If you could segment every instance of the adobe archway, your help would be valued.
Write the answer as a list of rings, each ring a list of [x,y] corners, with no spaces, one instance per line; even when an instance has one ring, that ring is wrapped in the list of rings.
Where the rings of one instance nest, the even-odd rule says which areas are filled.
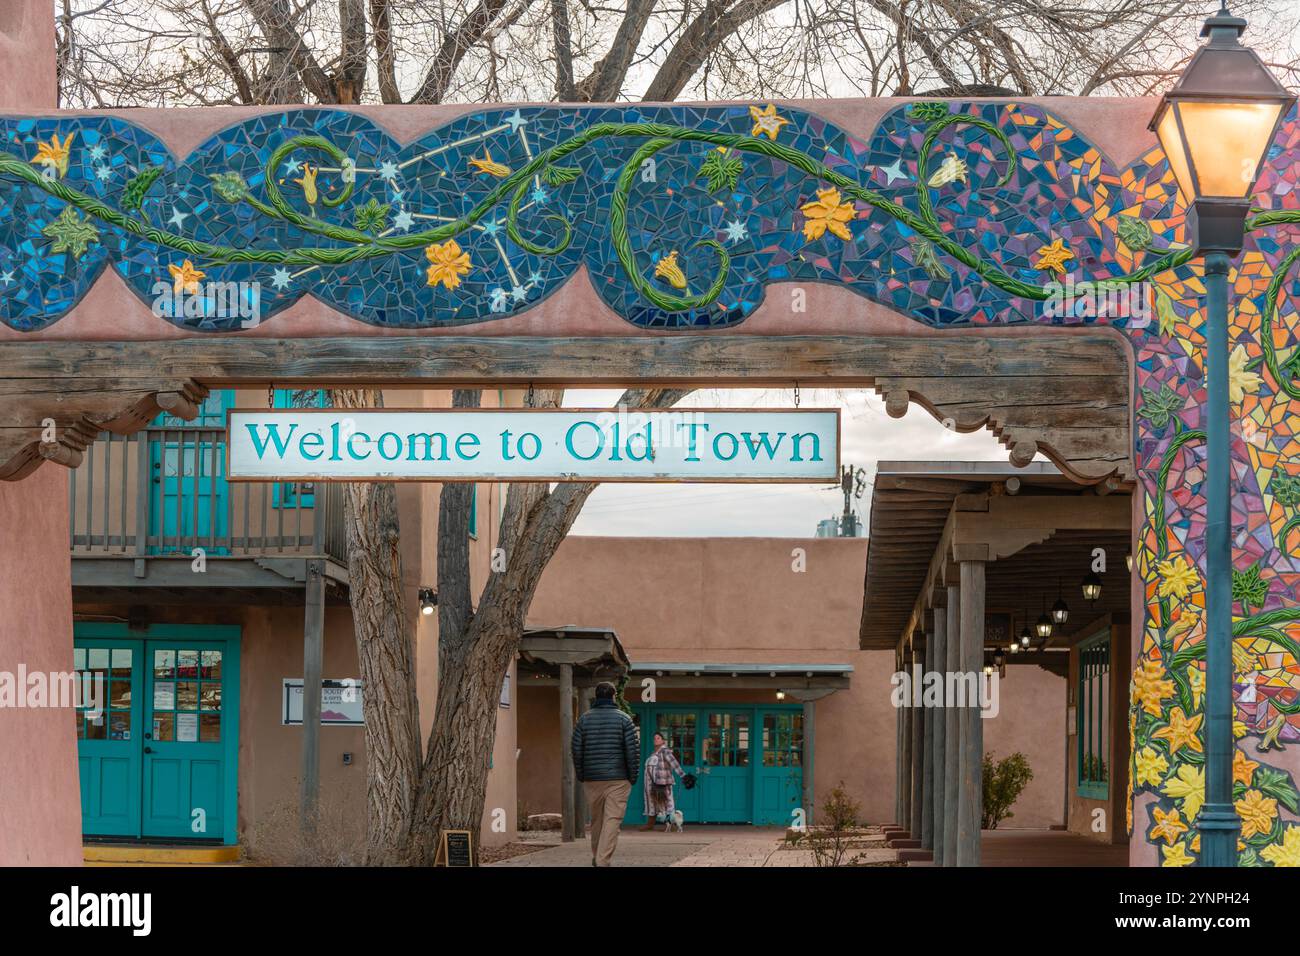
[[[1171,668],[1196,669],[1194,654],[1174,662],[1173,643],[1199,617],[1197,431],[1203,359],[1198,330],[1199,283],[1181,241],[1182,215],[1170,174],[1143,128],[1152,105],[1141,100],[914,102],[644,106],[630,123],[621,108],[364,108],[348,111],[215,110],[0,119],[15,145],[0,160],[0,176],[16,184],[25,212],[5,211],[33,253],[7,286],[0,340],[6,372],[5,467],[10,477],[29,473],[40,456],[69,465],[99,427],[129,432],[162,407],[186,415],[206,388],[224,383],[406,381],[415,366],[442,383],[668,381],[873,385],[896,413],[914,400],[965,429],[989,421],[1021,462],[1039,450],[1085,481],[1137,482],[1138,567],[1147,587],[1134,636],[1146,695],[1131,717],[1144,740],[1191,704]],[[1295,527],[1289,470],[1294,366],[1279,356],[1295,308],[1285,296],[1286,251],[1271,240],[1247,249],[1238,277],[1236,381],[1241,419],[1238,563],[1263,583],[1242,624],[1248,635],[1264,611],[1289,628],[1300,616],[1288,534]],[[1274,744],[1300,738],[1292,689],[1243,711],[1246,740],[1294,786],[1291,759]],[[1299,218],[1291,190],[1272,190],[1295,160],[1298,126],[1291,120],[1260,183],[1258,233]],[[259,286],[260,315],[160,305],[205,281]],[[1132,350],[1135,382],[1085,375],[1093,348]],[[1037,406],[1012,383],[1060,368],[1077,386]],[[1148,833],[1151,807],[1178,808],[1180,798],[1153,779],[1139,784],[1135,830]],[[1093,281],[1080,298],[1087,310],[1052,308],[1052,281]],[[1278,855],[1292,821],[1280,818],[1253,849]],[[95,148],[126,153],[134,175],[115,179]],[[955,387],[949,369],[978,366],[975,395]],[[1113,288],[1141,289],[1146,299],[1108,297]],[[1134,858],[1151,861],[1149,838]]]

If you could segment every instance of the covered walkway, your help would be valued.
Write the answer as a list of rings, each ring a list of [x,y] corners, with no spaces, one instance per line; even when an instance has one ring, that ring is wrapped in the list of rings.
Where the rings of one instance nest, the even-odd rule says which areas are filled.
[[[1040,667],[1065,679],[1067,758],[1059,778],[1066,825],[1083,822],[1087,811],[1099,806],[1110,820],[1123,819],[1127,738],[1114,729],[1125,725],[1119,695],[1078,698],[1072,683],[1072,657],[1081,641],[1102,641],[1109,682],[1126,687],[1131,503],[1127,487],[1116,479],[1084,487],[1046,461],[1017,467],[981,462],[880,462],[873,494],[860,645],[863,649],[893,649],[898,670],[908,672],[918,684],[937,675],[943,688],[955,688],[963,677],[973,686],[981,673],[1000,680],[1009,665]],[[980,779],[985,753],[983,720],[977,703],[955,698],[922,701],[917,693],[896,710],[896,827],[889,830],[895,847],[928,852],[943,866],[980,866],[984,863]],[[1095,792],[1083,793],[1069,767],[1069,748],[1084,734],[1102,775]],[[998,864],[1000,833],[988,844]]]

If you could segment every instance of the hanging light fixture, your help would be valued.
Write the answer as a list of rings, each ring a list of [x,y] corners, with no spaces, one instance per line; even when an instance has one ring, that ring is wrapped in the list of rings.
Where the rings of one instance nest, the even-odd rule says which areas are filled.
[[[1006,658],[1001,649],[999,648],[994,650],[993,659],[993,663],[998,672],[1000,677],[1005,677]]]
[[[984,661],[983,672],[985,676],[991,677],[994,670],[994,666],[990,657],[986,655]]]
[[[1027,649],[1031,643],[1032,637],[1027,623],[1028,617],[1028,612],[1026,611],[1024,619],[1025,622],[1019,634],[1019,647],[1022,649]]]
[[[1052,636],[1053,628],[1053,619],[1044,611],[1036,622],[1035,629],[1036,633],[1040,640],[1044,641],[1048,640]]]
[[[1081,586],[1084,598],[1090,602],[1094,602],[1100,597],[1102,589],[1102,580],[1096,573],[1091,571],[1083,578]]]
[[[1061,596],[1061,580],[1058,575],[1058,598],[1051,610],[1051,616],[1054,623],[1059,625],[1063,625],[1067,623],[1070,611],[1068,606]]]

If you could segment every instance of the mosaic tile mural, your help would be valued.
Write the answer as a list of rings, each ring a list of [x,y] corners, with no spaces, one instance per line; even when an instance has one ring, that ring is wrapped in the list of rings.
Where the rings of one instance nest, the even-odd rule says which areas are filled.
[[[408,145],[398,143],[371,120],[350,112],[302,109],[266,114],[224,130],[179,162],[150,134],[115,116],[0,120],[0,321],[21,332],[46,328],[67,313],[109,266],[147,303],[170,302],[161,320],[212,333],[239,329],[247,313],[203,291],[215,283],[256,301],[264,318],[308,293],[367,324],[406,328],[470,325],[528,310],[586,266],[598,295],[631,324],[655,329],[721,329],[743,322],[777,280],[836,282],[934,327],[1029,323],[1114,325],[1131,338],[1138,360],[1135,456],[1146,517],[1135,559],[1146,588],[1146,624],[1131,686],[1129,819],[1167,866],[1189,865],[1199,852],[1193,826],[1204,799],[1203,442],[1201,415],[1205,386],[1200,273],[1187,248],[1173,178],[1158,151],[1120,170],[1083,136],[1038,107],[1004,103],[918,103],[892,111],[867,141],[853,137],[812,114],[771,104],[729,107],[502,108],[466,115]],[[1300,255],[1300,123],[1290,118],[1261,175],[1251,233],[1235,274],[1231,364],[1235,501],[1236,804],[1243,820],[1241,863],[1264,866],[1300,866],[1300,818],[1293,746],[1300,741],[1300,556],[1300,441],[1290,403],[1300,397],[1300,321],[1295,261]],[[1052,307],[1060,282],[1091,293]],[[1133,819],[1134,796],[1143,794],[1144,819]]]

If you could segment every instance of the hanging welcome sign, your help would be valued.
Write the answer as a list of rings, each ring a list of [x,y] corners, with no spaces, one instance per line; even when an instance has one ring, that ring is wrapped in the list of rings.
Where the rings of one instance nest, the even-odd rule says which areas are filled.
[[[840,433],[838,409],[777,410],[513,409],[237,409],[228,412],[227,477],[233,481],[308,480],[383,480],[478,481],[551,480],[745,482],[830,482],[839,481]]]

